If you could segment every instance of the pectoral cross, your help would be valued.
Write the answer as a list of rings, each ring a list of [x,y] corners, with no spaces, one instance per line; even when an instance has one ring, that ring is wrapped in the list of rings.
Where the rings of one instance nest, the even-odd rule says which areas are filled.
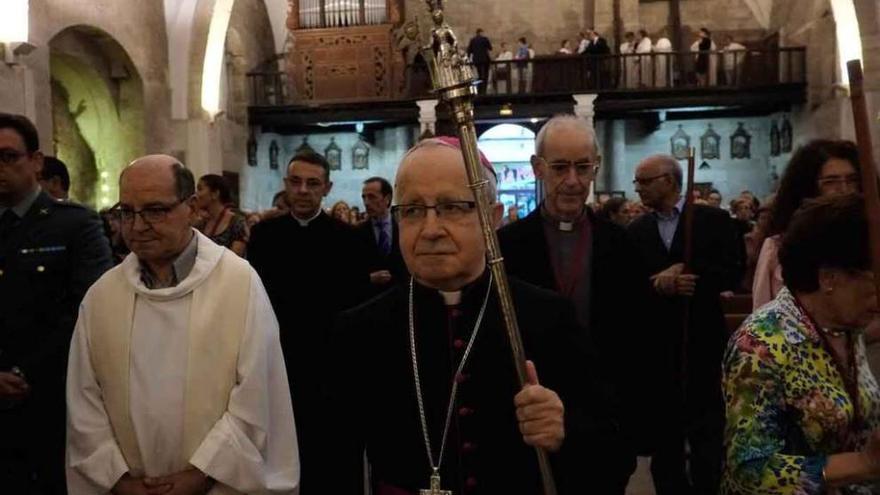
[[[441,490],[441,481],[438,469],[434,469],[433,473],[430,478],[430,489],[421,489],[419,493],[422,495],[452,495],[452,491],[448,490]]]

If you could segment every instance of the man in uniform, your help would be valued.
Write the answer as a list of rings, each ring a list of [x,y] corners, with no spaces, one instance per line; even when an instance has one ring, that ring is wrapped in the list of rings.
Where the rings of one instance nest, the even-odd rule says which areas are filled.
[[[366,449],[376,495],[411,494],[434,486],[460,494],[540,493],[541,485],[534,447],[547,450],[560,493],[608,493],[606,456],[619,440],[603,388],[596,383],[588,346],[582,341],[573,308],[564,298],[525,283],[510,280],[527,359],[528,381],[524,388],[518,384],[492,278],[487,267],[485,245],[457,139],[439,138],[422,141],[403,158],[395,184],[402,254],[413,277],[366,304],[341,315],[326,368],[335,376],[329,388],[336,436],[328,443],[339,447],[334,458],[337,471],[325,493],[357,493],[363,484],[361,462]],[[503,204],[493,202],[491,216],[496,225],[501,221]],[[495,183],[490,178],[489,196],[495,197]]]
[[[80,302],[87,289],[112,264],[109,244],[97,214],[77,203],[56,201],[39,188],[38,179],[43,160],[37,131],[31,122],[22,116],[0,113],[0,491],[7,493],[33,493],[48,494],[65,493],[64,482],[64,379],[67,351]]]

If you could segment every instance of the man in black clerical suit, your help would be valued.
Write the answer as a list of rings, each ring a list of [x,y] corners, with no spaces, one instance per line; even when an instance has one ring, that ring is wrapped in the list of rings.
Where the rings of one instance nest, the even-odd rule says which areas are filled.
[[[608,492],[608,459],[619,446],[618,429],[606,391],[595,379],[594,359],[578,325],[571,304],[554,293],[511,279],[511,286],[529,369],[529,383],[520,389],[489,271],[479,221],[457,140],[446,138],[424,140],[405,156],[397,174],[395,214],[400,222],[401,251],[414,280],[395,287],[367,304],[342,314],[333,337],[335,357],[326,364],[335,377],[330,388],[336,435],[328,443],[337,447],[334,456],[336,476],[327,482],[326,493],[342,494],[357,493],[363,488],[362,463],[364,449],[371,467],[374,495],[411,494],[429,488],[434,466],[442,489],[458,494],[537,494],[542,492],[534,445],[548,451],[559,493]],[[503,206],[495,202],[491,212],[496,225],[500,222]],[[490,181],[490,195],[494,198],[494,181]]]
[[[652,283],[650,310],[654,373],[648,377],[655,381],[656,445],[651,468],[658,495],[708,494],[717,493],[722,462],[724,417],[720,380],[721,359],[727,335],[719,293],[737,288],[743,273],[742,251],[734,225],[726,212],[709,206],[693,205],[692,273],[683,272],[684,234],[684,199],[681,194],[683,178],[680,164],[669,155],[655,155],[644,159],[637,167],[634,183],[643,203],[654,211],[633,221],[627,230],[639,250],[638,258],[645,278]],[[686,376],[681,376],[681,350],[685,304],[691,305],[687,337]],[[690,455],[686,459],[685,442],[689,445]]]
[[[38,180],[44,156],[39,151],[39,135],[32,123],[22,116],[0,113],[0,493],[66,494],[64,472],[65,423],[65,375],[67,354],[81,299],[93,282],[112,266],[109,244],[97,213],[77,203],[56,201],[39,188]]]
[[[525,218],[500,229],[499,238],[507,269],[510,274],[540,287],[560,293],[574,304],[580,324],[597,349],[602,369],[611,383],[625,413],[627,432],[633,448],[644,436],[638,433],[651,406],[643,402],[642,375],[651,371],[642,367],[644,347],[632,344],[644,341],[642,334],[649,331],[637,317],[644,314],[648,285],[640,276],[635,264],[636,252],[623,229],[597,216],[585,204],[600,162],[594,130],[583,119],[563,114],[549,120],[537,134],[535,155],[531,159],[536,178],[544,182],[545,198],[539,207]],[[623,493],[635,463],[635,450],[620,459],[618,493]]]
[[[301,152],[291,159],[284,181],[290,213],[258,223],[252,231],[248,251],[248,259],[262,279],[279,322],[281,343],[287,367],[295,416],[301,463],[301,494],[327,493],[321,490],[323,441],[325,421],[324,403],[321,395],[322,377],[319,371],[324,364],[328,332],[336,313],[365,301],[370,292],[369,271],[366,256],[370,249],[350,226],[333,219],[322,210],[321,201],[331,190],[328,161],[315,152]]]
[[[374,293],[378,294],[393,285],[406,280],[409,275],[400,252],[399,241],[399,228],[391,213],[391,205],[393,197],[393,188],[387,180],[381,177],[372,177],[363,182],[362,197],[367,215],[367,221],[361,223],[355,229],[363,239],[365,244],[373,248],[370,254],[370,280]]]

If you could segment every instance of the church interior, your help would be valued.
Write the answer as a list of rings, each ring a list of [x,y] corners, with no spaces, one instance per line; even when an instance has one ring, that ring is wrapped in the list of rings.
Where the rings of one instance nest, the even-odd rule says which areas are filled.
[[[227,179],[235,206],[246,213],[268,210],[283,185],[289,158],[309,149],[326,156],[334,185],[322,204],[326,209],[340,200],[363,211],[362,184],[372,176],[393,181],[404,153],[423,138],[456,133],[449,109],[431,90],[430,77],[419,52],[430,17],[425,0],[0,0],[0,112],[25,115],[37,126],[45,154],[59,157],[70,168],[70,198],[95,210],[109,209],[119,201],[119,173],[135,158],[155,152],[174,156],[198,177],[214,173]],[[662,152],[683,160],[692,146],[697,154],[694,187],[706,198],[713,189],[723,197],[723,207],[746,190],[762,200],[774,193],[794,150],[813,139],[856,139],[845,62],[857,58],[864,64],[864,88],[873,136],[880,132],[880,0],[446,0],[446,19],[463,46],[480,29],[494,46],[474,107],[479,147],[495,166],[500,201],[523,217],[540,205],[543,191],[530,166],[537,133],[548,119],[563,113],[577,115],[595,129],[601,160],[591,197],[638,199],[633,180],[641,158]],[[582,34],[590,29],[608,41],[609,53],[589,59],[572,54]],[[669,50],[620,53],[628,34],[671,43]],[[699,72],[693,48],[703,28],[714,42],[706,71]],[[640,467],[626,494],[654,494],[645,466]],[[525,59],[501,56],[505,51],[530,53]],[[874,139],[874,154],[880,153],[880,139]],[[730,41],[743,48],[724,50]]]
[[[425,132],[451,132],[449,115],[429,92],[417,55],[418,39],[407,38],[406,30],[428,16],[420,0],[363,0],[354,3],[329,0],[173,0],[138,2],[111,0],[6,0],[16,6],[0,23],[6,63],[0,65],[0,109],[32,117],[47,144],[47,153],[56,155],[71,168],[71,198],[100,209],[116,203],[118,171],[134,157],[150,152],[166,152],[178,157],[199,176],[211,172],[229,177],[242,210],[267,209],[280,186],[285,161],[304,146],[334,157],[333,190],[327,200],[360,205],[360,183],[369,176],[392,177],[403,153]],[[486,94],[477,99],[477,127],[482,142],[504,177],[505,203],[522,205],[524,215],[534,206],[537,187],[528,170],[528,140],[545,120],[557,113],[572,112],[593,122],[601,144],[603,164],[594,189],[633,199],[632,175],[639,156],[697,146],[697,185],[731,199],[745,189],[762,198],[772,193],[793,149],[812,138],[853,136],[844,63],[854,53],[863,55],[868,102],[875,104],[879,6],[872,0],[555,0],[549,4],[513,1],[447,1],[447,19],[463,43],[481,27],[500,53],[502,41],[512,50],[522,36],[536,55],[529,67],[494,61]],[[702,26],[711,30],[720,50],[726,35],[749,49],[734,62],[733,78],[725,77],[728,63],[720,53],[713,69],[719,75],[702,88],[694,82],[692,56],[670,56],[668,76],[659,76],[659,58],[654,71],[636,74],[640,81],[624,81],[626,60],[608,60],[608,70],[585,84],[577,61],[560,60],[555,50],[565,38],[576,44],[580,32],[593,27],[616,51],[626,32],[644,30],[651,39],[671,38],[685,53]]]

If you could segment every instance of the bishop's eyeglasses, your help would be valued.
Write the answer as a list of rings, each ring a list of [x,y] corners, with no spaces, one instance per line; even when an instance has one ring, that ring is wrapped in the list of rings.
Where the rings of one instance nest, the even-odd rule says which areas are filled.
[[[427,216],[428,210],[434,210],[438,218],[446,220],[454,221],[462,219],[475,210],[476,206],[476,201],[451,201],[447,202],[442,202],[432,206],[417,204],[405,204],[392,207],[392,213],[398,222],[419,222],[424,220]]]
[[[591,161],[579,161],[557,160],[549,161],[542,157],[537,157],[546,163],[549,169],[555,176],[562,177],[569,175],[570,170],[574,169],[575,173],[578,177],[586,177],[594,175],[598,170],[600,163]]]

